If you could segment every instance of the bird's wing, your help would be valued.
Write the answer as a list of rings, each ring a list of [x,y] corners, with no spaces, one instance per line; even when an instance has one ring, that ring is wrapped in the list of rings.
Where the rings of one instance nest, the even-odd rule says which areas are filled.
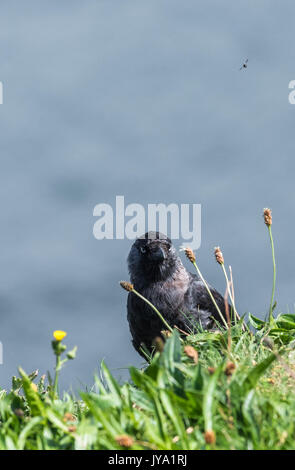
[[[151,351],[153,340],[160,335],[161,330],[165,329],[162,322],[156,314],[140,299],[133,294],[129,292],[127,302],[127,317],[132,338],[132,342],[135,349],[144,357],[146,357],[142,354],[141,347],[143,343],[146,348]]]
[[[223,321],[220,317],[220,315],[213,302],[208,292],[206,287],[202,281],[195,275],[191,275],[191,278],[189,288],[186,294],[186,301],[185,303],[188,310],[195,316],[199,316],[202,324],[202,314],[204,317],[205,323],[209,321],[209,317],[211,322],[215,323],[214,318],[219,324],[223,325]],[[226,319],[225,303],[224,298],[218,291],[209,285],[208,284],[209,289],[224,319]],[[210,327],[210,325],[206,325],[206,327]],[[231,307],[229,304],[229,310]]]

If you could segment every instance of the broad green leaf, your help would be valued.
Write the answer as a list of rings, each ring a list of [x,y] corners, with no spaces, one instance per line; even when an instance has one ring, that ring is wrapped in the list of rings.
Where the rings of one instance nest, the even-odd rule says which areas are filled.
[[[22,378],[23,386],[24,393],[31,411],[31,415],[34,416],[41,416],[45,417],[46,413],[45,412],[45,408],[44,404],[41,400],[39,395],[32,387],[32,383],[28,376],[27,375],[20,366],[19,368],[19,372]]]
[[[253,415],[252,406],[253,399],[255,391],[254,389],[251,389],[246,396],[244,402],[242,406],[242,413],[246,424],[254,442],[255,443],[257,443],[259,434],[259,430],[256,423]]]
[[[123,431],[114,414],[114,413],[110,414],[108,410],[102,410],[98,405],[97,407],[97,402],[93,395],[82,392],[81,391],[80,395],[91,411],[93,415],[102,425],[112,438],[114,438],[118,435],[123,433]]]
[[[295,330],[295,315],[293,314],[283,314],[278,317],[275,322],[278,328],[282,328],[288,330]]]
[[[37,417],[37,416],[30,419],[30,420],[22,430],[18,437],[18,447],[19,449],[23,449],[25,448],[26,440],[31,433],[37,426],[43,422],[44,424],[44,419],[41,417]]]
[[[173,375],[175,367],[175,363],[176,363],[180,362],[181,358],[181,346],[180,339],[178,331],[174,329],[172,335],[167,340],[165,344],[164,350],[161,356],[162,360],[163,360],[166,367],[170,370]]]
[[[214,403],[214,397],[218,379],[224,364],[220,364],[219,366],[212,375],[209,379],[204,391],[203,408],[203,413],[205,425],[205,430],[213,430],[213,425]]]
[[[202,390],[204,384],[204,380],[202,372],[202,368],[200,364],[197,364],[194,370],[194,375],[192,379],[192,388],[195,390]]]
[[[246,395],[251,389],[254,389],[257,383],[261,376],[265,373],[268,368],[276,358],[276,354],[270,354],[266,359],[261,362],[251,369],[246,378],[244,379],[242,389]]]
[[[166,390],[160,390],[159,393],[161,402],[166,413],[167,413],[173,424],[176,432],[178,436],[182,439],[186,446],[188,447],[188,441],[187,436],[183,422],[180,415],[177,407],[171,396],[169,396]]]
[[[121,394],[119,385],[118,384],[111,374],[109,370],[106,365],[102,362],[101,366],[105,380],[108,386],[109,390],[113,397],[116,402],[116,406],[121,406],[122,402]]]
[[[87,450],[92,449],[92,447],[95,443],[97,439],[97,432],[98,434],[97,426],[87,420],[84,419],[81,424],[80,424],[75,436],[75,449],[78,450]]]
[[[265,321],[262,320],[249,313],[249,321],[252,326],[256,329],[258,330],[262,329],[265,325],[266,324]]]
[[[165,343],[165,347],[161,357],[163,361],[167,376],[170,381],[178,391],[179,395],[183,393],[183,389],[184,377],[182,373],[176,365],[181,362],[181,346],[180,337],[178,332],[175,328],[172,334]]]
[[[62,420],[53,410],[49,409],[47,409],[46,412],[47,417],[50,422],[57,428],[61,430],[66,433],[69,433],[68,428],[64,422]]]

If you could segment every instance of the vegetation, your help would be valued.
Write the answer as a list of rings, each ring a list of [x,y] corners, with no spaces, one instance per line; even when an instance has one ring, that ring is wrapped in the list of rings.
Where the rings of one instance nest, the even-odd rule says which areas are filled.
[[[0,390],[0,449],[163,449],[167,450],[198,449],[293,449],[295,436],[295,350],[295,314],[281,314],[274,318],[275,262],[271,226],[269,217],[265,222],[270,233],[274,268],[271,303],[267,320],[262,320],[249,313],[249,322],[255,332],[240,319],[235,307],[233,286],[225,271],[223,256],[219,248],[215,249],[216,258],[225,273],[227,292],[233,304],[235,323],[231,324],[228,316],[219,331],[205,332],[193,324],[189,335],[170,327],[162,332],[165,339],[156,338],[154,355],[147,357],[147,365],[142,369],[130,368],[130,381],[122,384],[117,383],[105,364],[101,363],[101,378],[95,378],[95,386],[92,392],[81,391],[78,398],[65,392],[61,398],[58,392],[58,380],[60,371],[65,362],[75,358],[76,348],[67,353],[63,341],[66,335],[63,331],[55,331],[52,346],[56,358],[55,377],[43,377],[37,382],[37,372],[28,375],[20,368],[18,378],[13,377],[11,391]],[[122,282],[121,286],[139,296],[131,284]],[[194,254],[187,249],[187,255],[198,270]],[[163,328],[167,326],[163,318]]]
[[[293,391],[295,383],[294,354],[292,344],[279,347],[280,339],[271,340],[264,326],[255,336],[238,325],[231,330],[231,351],[228,350],[229,331],[211,333],[199,332],[186,337],[182,343],[176,329],[163,346],[159,341],[158,350],[145,370],[130,368],[131,382],[119,385],[103,363],[101,367],[103,379],[96,378],[96,391],[80,393],[79,400],[65,393],[61,399],[54,393],[54,384],[44,384],[44,377],[35,385],[36,374],[27,375],[20,368],[20,378],[14,378],[11,392],[0,391],[0,449],[200,449],[290,449],[294,448],[295,428],[295,396]],[[295,321],[293,315],[293,330],[288,328],[288,334],[295,334]]]

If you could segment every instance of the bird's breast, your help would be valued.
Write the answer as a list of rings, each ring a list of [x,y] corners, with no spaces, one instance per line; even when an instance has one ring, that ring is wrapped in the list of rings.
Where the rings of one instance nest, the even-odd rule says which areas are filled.
[[[181,305],[183,304],[184,298],[189,286],[189,277],[187,271],[182,271],[177,273],[177,275],[168,279],[164,281],[156,282],[147,288],[143,294],[147,299],[155,305],[159,310],[162,309],[163,314],[167,310],[178,310]]]

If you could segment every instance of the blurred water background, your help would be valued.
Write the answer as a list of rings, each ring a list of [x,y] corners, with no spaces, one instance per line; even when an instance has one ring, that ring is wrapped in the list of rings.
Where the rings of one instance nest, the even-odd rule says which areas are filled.
[[[143,361],[132,348],[126,317],[126,295],[118,286],[118,280],[128,278],[126,259],[131,244],[129,240],[96,240],[92,235],[94,205],[103,202],[114,205],[116,195],[124,195],[126,203],[202,203],[202,245],[198,252],[199,264],[210,283],[224,292],[223,276],[213,257],[213,246],[221,245],[227,263],[233,266],[237,304],[240,313],[249,311],[260,316],[267,311],[271,291],[272,267],[269,242],[261,214],[264,207],[272,207],[278,270],[277,298],[279,311],[294,311],[294,137],[295,107],[288,102],[288,83],[295,78],[295,66],[293,49],[295,4],[290,0],[279,2],[264,0],[257,2],[173,0],[107,0],[62,2],[55,0],[48,2],[11,0],[0,5],[0,78],[4,87],[4,104],[0,106],[0,144],[1,148],[0,209],[0,338],[3,344],[4,364],[0,366],[1,386],[7,388],[20,363],[28,373],[37,368],[43,373],[55,366],[50,344],[53,329],[63,329],[69,332],[65,342],[70,346],[78,345],[77,359],[67,365],[62,374],[62,387],[77,389],[93,385],[93,374],[103,358],[117,377],[126,378],[128,365],[140,365]],[[250,60],[247,70],[238,71],[246,57]]]

